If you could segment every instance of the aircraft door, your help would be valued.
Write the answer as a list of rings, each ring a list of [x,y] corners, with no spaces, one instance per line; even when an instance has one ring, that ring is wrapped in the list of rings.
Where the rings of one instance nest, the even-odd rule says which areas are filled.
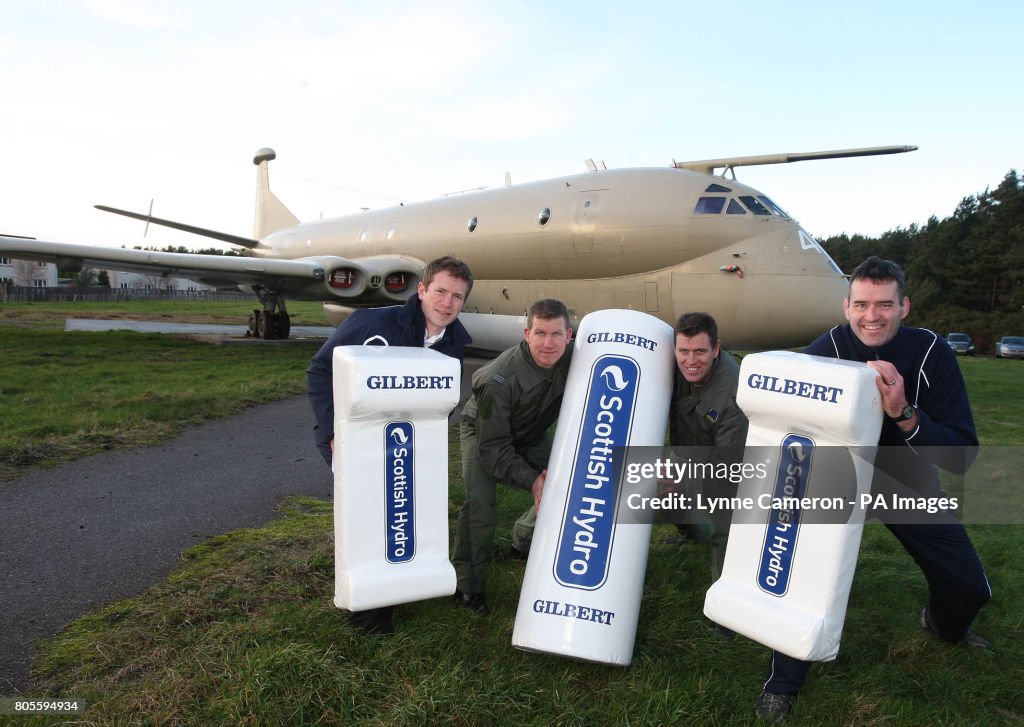
[[[578,202],[573,221],[573,245],[576,252],[581,253],[590,253],[593,249],[593,239],[599,200],[598,194],[594,192],[585,192]]]

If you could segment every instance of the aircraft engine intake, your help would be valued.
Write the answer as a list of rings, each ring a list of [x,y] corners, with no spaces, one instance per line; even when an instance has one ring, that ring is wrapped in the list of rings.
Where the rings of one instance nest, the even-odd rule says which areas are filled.
[[[319,265],[325,270],[322,280],[309,284],[300,291],[292,291],[289,297],[322,300],[326,298],[338,300],[349,306],[367,306],[403,303],[420,281],[424,263],[415,259],[397,256],[391,257],[354,260],[337,257],[304,258]]]

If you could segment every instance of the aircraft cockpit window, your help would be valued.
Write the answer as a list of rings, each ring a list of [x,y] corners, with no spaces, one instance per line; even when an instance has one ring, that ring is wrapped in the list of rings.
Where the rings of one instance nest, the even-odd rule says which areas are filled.
[[[716,183],[713,183],[707,187],[705,191],[709,193],[712,192],[727,193],[732,191],[731,189]]]
[[[726,198],[722,197],[701,197],[698,200],[694,210],[694,214],[720,214],[723,210]]]
[[[740,199],[747,208],[756,215],[770,216],[770,211],[760,202],[754,196],[740,196]]]
[[[746,214],[746,210],[734,199],[730,199],[726,212],[731,215]]]
[[[769,198],[766,196],[761,195],[756,198],[766,205],[771,211],[779,216],[787,219],[791,219],[790,215],[786,212]]]
[[[476,216],[469,218],[468,225],[468,230],[470,233],[474,232],[477,227],[478,222],[478,218]]]
[[[543,208],[540,212],[538,216],[538,224],[541,226],[545,226],[550,219],[551,213],[550,208]]]

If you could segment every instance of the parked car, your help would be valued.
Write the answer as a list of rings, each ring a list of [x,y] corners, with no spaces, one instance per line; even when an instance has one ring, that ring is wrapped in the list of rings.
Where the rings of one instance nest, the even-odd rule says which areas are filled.
[[[1005,336],[996,343],[996,357],[1024,359],[1024,337],[1018,336]]]
[[[971,338],[967,333],[951,332],[946,337],[947,342],[956,355],[974,355],[975,351],[975,347]]]

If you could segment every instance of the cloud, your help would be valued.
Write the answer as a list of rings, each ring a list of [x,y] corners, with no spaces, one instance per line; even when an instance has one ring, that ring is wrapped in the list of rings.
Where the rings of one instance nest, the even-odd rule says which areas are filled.
[[[172,10],[173,4],[159,0],[82,0],[83,7],[95,15],[120,25],[152,29],[181,29],[187,26],[183,18]]]
[[[481,97],[436,109],[441,124],[453,130],[459,138],[480,141],[494,141],[537,138],[562,130],[573,122],[573,115],[562,99],[539,92],[529,92],[513,96],[495,97]]]

